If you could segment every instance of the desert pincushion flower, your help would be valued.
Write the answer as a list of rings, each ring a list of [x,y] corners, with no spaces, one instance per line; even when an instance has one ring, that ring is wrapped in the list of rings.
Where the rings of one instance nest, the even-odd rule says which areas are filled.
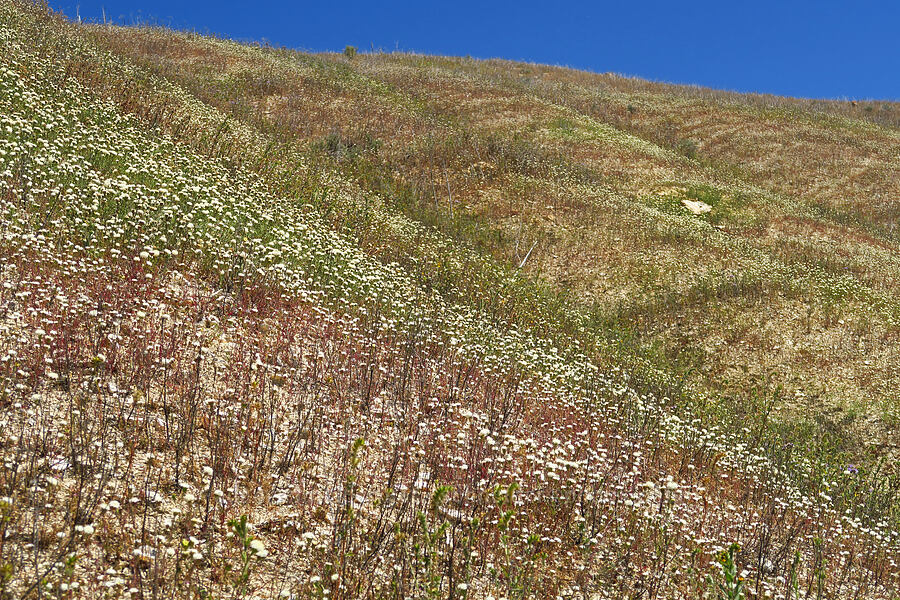
[[[16,566],[16,577],[3,583],[16,594],[44,584],[79,598],[154,585],[178,597],[195,593],[375,596],[397,588],[411,594],[516,595],[625,594],[640,588],[663,598],[671,590],[697,590],[720,550],[737,540],[774,560],[772,570],[745,560],[746,580],[776,596],[793,574],[816,585],[824,555],[840,570],[821,584],[838,596],[856,588],[887,597],[896,588],[898,535],[889,515],[872,520],[834,504],[846,475],[796,478],[813,470],[809,461],[753,443],[759,432],[717,424],[695,406],[679,404],[639,377],[669,377],[637,361],[621,367],[560,323],[587,329],[592,321],[576,306],[557,308],[527,285],[523,273],[508,270],[361,190],[338,170],[308,171],[307,156],[294,147],[282,167],[310,173],[308,182],[293,188],[245,161],[273,145],[256,123],[229,119],[188,82],[181,85],[96,46],[76,29],[19,5],[3,5],[4,38],[0,155],[3,269],[0,404],[3,436],[4,560]],[[669,235],[684,235],[755,266],[751,275],[791,279],[801,272],[691,216],[641,207]],[[873,299],[874,311],[891,304],[855,280],[803,270],[819,297]],[[196,48],[250,61],[268,59],[267,53],[222,41],[193,38]],[[665,159],[669,153],[631,136],[608,131],[611,140]],[[347,72],[344,88],[369,90],[382,100],[395,92]],[[274,73],[307,72],[292,57],[272,52]],[[776,549],[801,555],[793,572]],[[543,172],[539,165],[518,180],[523,186]],[[583,180],[566,189],[594,193]]]

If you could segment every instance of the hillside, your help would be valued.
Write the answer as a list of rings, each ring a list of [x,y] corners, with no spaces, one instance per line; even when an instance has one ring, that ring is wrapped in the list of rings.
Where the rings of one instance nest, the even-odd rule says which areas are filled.
[[[539,65],[394,53],[312,54],[162,29],[75,24],[33,3],[0,0],[0,454],[0,598],[115,598],[897,598],[900,587],[900,103],[802,100],[721,92]]]

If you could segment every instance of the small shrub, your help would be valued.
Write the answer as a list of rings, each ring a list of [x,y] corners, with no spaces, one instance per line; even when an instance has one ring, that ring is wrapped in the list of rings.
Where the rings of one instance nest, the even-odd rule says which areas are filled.
[[[698,150],[698,145],[693,139],[685,138],[678,141],[676,145],[676,151],[685,156],[691,159],[696,158]]]

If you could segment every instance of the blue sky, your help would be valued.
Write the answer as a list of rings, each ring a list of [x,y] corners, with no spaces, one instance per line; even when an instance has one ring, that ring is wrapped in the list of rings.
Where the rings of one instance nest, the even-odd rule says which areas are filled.
[[[224,2],[153,0],[51,1],[51,6],[75,17],[76,9],[83,19],[100,19],[104,8],[108,19],[127,24],[146,22],[309,50],[340,50],[349,44],[364,49],[400,50],[484,58],[496,57],[569,66],[601,72],[609,71],[663,81],[698,84],[723,89],[817,98],[868,98],[900,100],[900,0],[864,1],[700,1],[534,2],[530,0],[515,2],[392,2],[337,0],[313,2]]]

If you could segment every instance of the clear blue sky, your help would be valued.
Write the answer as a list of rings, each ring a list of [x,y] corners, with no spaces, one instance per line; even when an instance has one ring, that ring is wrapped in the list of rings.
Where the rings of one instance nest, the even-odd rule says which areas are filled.
[[[341,50],[348,44],[364,49],[400,50],[484,58],[494,57],[570,66],[601,72],[609,71],[663,81],[696,84],[725,89],[817,98],[868,98],[900,100],[900,0],[865,1],[743,1],[735,0],[662,2],[658,1],[572,2],[521,0],[517,2],[390,2],[345,0],[225,2],[158,0],[51,0],[51,5],[73,17],[77,9],[83,19],[99,19],[103,6],[109,19],[122,23],[147,22],[309,50]]]

